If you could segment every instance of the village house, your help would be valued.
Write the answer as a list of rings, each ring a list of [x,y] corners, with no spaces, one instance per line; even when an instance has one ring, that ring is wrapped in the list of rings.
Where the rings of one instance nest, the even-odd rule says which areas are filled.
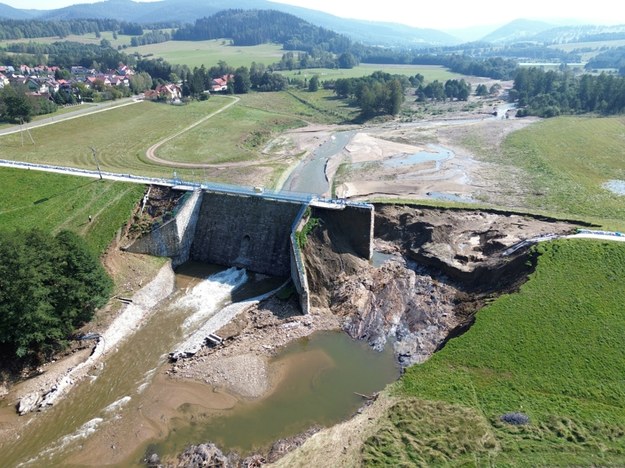
[[[182,92],[181,87],[177,85],[172,83],[157,86],[155,90],[158,96],[159,97],[168,101],[176,101],[182,99]]]
[[[227,74],[220,77],[212,79],[211,82],[210,92],[222,92],[227,91],[228,87],[228,82],[235,78],[233,74]]]

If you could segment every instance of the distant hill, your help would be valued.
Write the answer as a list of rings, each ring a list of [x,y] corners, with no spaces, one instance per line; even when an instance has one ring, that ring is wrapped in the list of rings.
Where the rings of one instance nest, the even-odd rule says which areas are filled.
[[[17,9],[5,4],[0,3],[0,18],[20,20],[29,19],[36,17],[39,12],[36,10],[27,10]]]
[[[412,47],[442,46],[456,44],[462,41],[449,34],[437,30],[408,27],[404,25],[356,20],[342,18],[318,11],[264,0],[232,0],[226,3],[216,0],[164,0],[156,2],[136,2],[129,0],[109,0],[88,4],[79,4],[52,10],[19,10],[0,4],[0,17],[15,19],[23,19],[32,18],[56,20],[65,19],[91,18],[100,19],[107,18],[140,23],[154,23],[169,22],[194,23],[196,19],[210,16],[225,9],[271,9],[293,14],[313,24],[346,35],[354,40],[377,45],[395,45],[399,44]],[[17,17],[20,13],[27,16]]]
[[[543,31],[535,36],[534,40],[540,42],[550,44],[577,42],[589,42],[620,39],[625,39],[625,25],[615,25],[611,26],[595,25],[581,25],[577,26],[567,26],[559,27]]]
[[[557,44],[581,42],[592,42],[619,39],[625,39],[625,25],[579,25],[557,26],[553,24],[544,22],[520,19],[511,22],[483,37],[482,41],[500,45],[512,44],[519,42],[533,42],[537,44]]]
[[[554,25],[546,22],[522,19],[518,19],[506,24],[487,35],[482,38],[481,41],[499,44],[532,40],[541,32],[554,28]]]

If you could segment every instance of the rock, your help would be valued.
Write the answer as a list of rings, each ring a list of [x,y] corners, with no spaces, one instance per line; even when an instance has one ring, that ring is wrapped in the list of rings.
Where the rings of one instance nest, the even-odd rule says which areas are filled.
[[[232,466],[229,462],[227,458],[215,444],[211,443],[195,445],[193,445],[187,448],[178,458],[178,462],[177,466],[181,467],[196,468],[208,466],[218,468],[229,468]]]
[[[28,413],[34,411],[41,400],[41,395],[37,392],[33,392],[26,395],[20,399],[17,409],[19,414],[23,415]]]
[[[9,390],[6,384],[5,383],[1,383],[3,384],[0,384],[0,399],[5,397],[9,392]]]
[[[145,461],[148,467],[152,468],[156,468],[161,466],[161,462],[159,457],[158,454],[154,453],[148,457]]]
[[[507,413],[500,416],[500,420],[509,424],[514,425],[524,425],[529,423],[529,416],[523,413],[516,412],[514,413]]]

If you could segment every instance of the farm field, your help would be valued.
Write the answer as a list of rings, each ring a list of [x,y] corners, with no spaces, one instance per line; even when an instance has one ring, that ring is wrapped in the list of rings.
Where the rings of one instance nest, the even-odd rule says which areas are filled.
[[[61,41],[77,42],[87,44],[101,45],[100,44],[103,38],[109,41],[113,47],[124,46],[124,45],[129,46],[132,36],[119,34],[115,40],[111,31],[103,31],[100,38],[96,38],[95,34],[73,35],[69,35],[63,38],[57,37],[51,37],[29,38],[9,40],[0,41],[0,47],[1,47],[14,43],[26,43],[31,42],[45,44],[49,44]]]
[[[29,171],[0,167],[0,227],[6,230],[38,228],[44,231],[55,233],[62,229],[68,229],[78,233],[85,238],[90,247],[99,253],[103,252],[117,231],[130,217],[133,208],[144,192],[143,185],[113,182],[35,171]],[[92,222],[87,221],[91,214]]]
[[[128,54],[137,53],[146,56],[160,57],[172,64],[185,65],[192,69],[204,65],[208,68],[217,64],[221,59],[234,68],[244,66],[249,67],[253,61],[267,65],[280,61],[283,54],[282,46],[275,44],[266,44],[242,47],[229,45],[229,40],[224,39],[204,41],[173,41],[136,47],[129,47],[123,51]]]
[[[318,75],[321,81],[328,80],[333,80],[341,78],[354,78],[366,76],[378,71],[394,74],[413,76],[419,73],[422,74],[427,82],[436,80],[443,81],[462,78],[465,76],[449,71],[442,66],[432,65],[404,65],[382,64],[361,64],[351,69],[313,69],[286,71],[281,73],[290,78],[310,78],[315,75]]]
[[[338,124],[350,121],[356,118],[359,113],[359,109],[350,105],[346,100],[338,99],[332,91],[322,89],[313,93],[301,90],[289,90],[288,92],[254,93],[240,96],[242,104],[250,108],[259,109],[279,115],[294,115],[306,121],[317,123]]]
[[[518,293],[501,297],[478,313],[476,323],[464,335],[451,341],[424,364],[411,366],[402,378],[395,393],[403,398],[388,412],[376,434],[368,439],[363,451],[365,466],[397,466],[443,464],[489,466],[559,466],[622,465],[625,461],[625,392],[621,374],[625,361],[625,352],[621,345],[625,322],[622,312],[625,301],[625,244],[568,240],[541,245],[537,268]],[[521,413],[530,419],[527,425],[513,425],[502,422],[500,416],[511,413]]]
[[[589,42],[582,42],[572,43],[556,44],[548,46],[549,48],[561,50],[568,52],[581,49],[590,49],[580,53],[581,55],[582,61],[586,62],[598,54],[609,48],[613,48],[625,46],[625,39],[618,40],[597,41]]]

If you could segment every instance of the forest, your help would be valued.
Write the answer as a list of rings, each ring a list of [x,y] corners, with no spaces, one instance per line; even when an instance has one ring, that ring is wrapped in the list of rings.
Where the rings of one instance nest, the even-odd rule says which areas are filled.
[[[570,72],[545,71],[538,68],[521,68],[516,75],[510,97],[518,100],[519,107],[518,116],[533,115],[544,117],[552,117],[562,114],[574,114],[595,112],[605,115],[612,115],[621,113],[625,111],[625,77],[621,77],[607,74],[594,75],[586,74],[579,76],[574,75]]]
[[[18,20],[0,19],[0,40],[11,40],[46,37],[55,37],[64,38],[70,35],[82,35],[92,33],[97,35],[104,31],[113,31],[122,34],[139,36],[143,34],[143,30],[159,29],[175,27],[175,23],[164,22],[157,24],[141,24],[107,19],[83,19],[61,20]]]

